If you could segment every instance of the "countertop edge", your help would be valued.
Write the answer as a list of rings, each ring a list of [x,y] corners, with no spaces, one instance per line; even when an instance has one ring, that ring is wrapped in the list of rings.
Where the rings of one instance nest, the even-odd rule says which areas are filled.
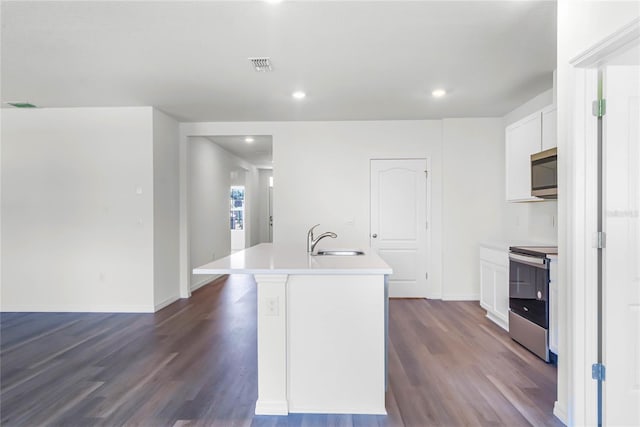
[[[250,274],[254,275],[258,274],[267,275],[267,274],[272,275],[284,274],[293,275],[388,275],[392,274],[392,269],[263,269],[258,268],[254,269],[212,269],[196,268],[192,270],[193,274]]]

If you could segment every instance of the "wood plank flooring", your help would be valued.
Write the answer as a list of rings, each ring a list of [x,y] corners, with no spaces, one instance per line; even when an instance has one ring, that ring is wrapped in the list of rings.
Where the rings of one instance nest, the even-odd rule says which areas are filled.
[[[195,292],[191,299],[179,301],[155,314],[1,313],[0,370],[0,424],[4,426],[248,426],[416,426],[562,426],[552,414],[557,371],[511,340],[505,332],[487,320],[477,302],[448,302],[424,300],[391,300],[390,305],[389,389],[387,395],[388,416],[292,414],[286,417],[253,416],[257,390],[256,339],[256,284],[250,276],[232,276],[223,278]]]

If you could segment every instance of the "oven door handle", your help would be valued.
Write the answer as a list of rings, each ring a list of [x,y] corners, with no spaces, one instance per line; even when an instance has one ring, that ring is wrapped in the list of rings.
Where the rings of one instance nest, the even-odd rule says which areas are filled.
[[[509,255],[509,259],[518,262],[532,266],[537,268],[546,269],[547,267],[546,259],[543,258],[533,257],[511,253]]]

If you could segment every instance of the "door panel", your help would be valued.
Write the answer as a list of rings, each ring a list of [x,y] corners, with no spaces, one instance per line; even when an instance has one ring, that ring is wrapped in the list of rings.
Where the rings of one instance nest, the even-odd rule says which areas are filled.
[[[496,266],[495,269],[494,283],[495,287],[495,310],[506,322],[508,318],[509,302],[509,294],[508,273],[506,268],[500,266]]]
[[[416,250],[383,249],[379,249],[378,254],[389,264],[393,266],[393,273],[392,278],[396,281],[414,281],[417,274],[417,265],[419,261],[416,257]]]
[[[607,237],[604,251],[603,298],[603,361],[606,367],[606,379],[603,384],[604,390],[604,425],[640,425],[640,202],[640,68],[636,65],[618,65],[606,67],[604,75],[607,109],[604,119],[603,137],[604,155],[604,229]]]
[[[389,278],[389,292],[391,297],[426,297],[427,252],[426,247],[427,234],[426,197],[426,159],[403,159],[401,160],[371,160],[371,222],[370,245],[392,268],[394,272]]]
[[[488,310],[492,311],[495,309],[494,292],[495,284],[494,286],[495,267],[494,265],[487,263],[483,261],[480,261],[480,271],[481,293],[481,298],[480,302],[482,307]]]

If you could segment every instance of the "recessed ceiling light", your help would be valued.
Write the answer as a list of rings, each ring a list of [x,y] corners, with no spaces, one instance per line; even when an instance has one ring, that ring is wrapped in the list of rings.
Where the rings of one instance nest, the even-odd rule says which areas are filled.
[[[436,89],[432,91],[432,96],[438,98],[442,97],[446,95],[446,90],[442,89]]]
[[[306,97],[306,93],[302,91],[296,91],[292,93],[292,97],[296,99],[303,99]]]
[[[254,138],[252,137],[246,137],[245,140],[246,143],[252,143],[254,142]]]

